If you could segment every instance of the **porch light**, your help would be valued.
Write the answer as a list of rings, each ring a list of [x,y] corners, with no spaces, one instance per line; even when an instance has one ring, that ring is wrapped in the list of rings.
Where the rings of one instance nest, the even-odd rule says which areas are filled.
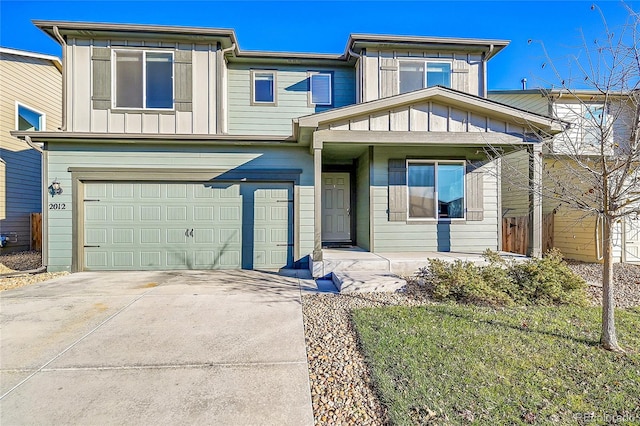
[[[54,179],[50,186],[48,187],[48,191],[52,197],[56,195],[58,195],[62,194],[63,190],[60,184],[57,180],[57,179],[58,178]]]

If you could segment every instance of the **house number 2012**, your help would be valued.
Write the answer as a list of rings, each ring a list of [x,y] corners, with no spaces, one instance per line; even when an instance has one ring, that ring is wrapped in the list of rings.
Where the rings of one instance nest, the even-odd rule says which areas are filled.
[[[49,210],[65,210],[66,208],[66,204],[64,203],[49,203]]]

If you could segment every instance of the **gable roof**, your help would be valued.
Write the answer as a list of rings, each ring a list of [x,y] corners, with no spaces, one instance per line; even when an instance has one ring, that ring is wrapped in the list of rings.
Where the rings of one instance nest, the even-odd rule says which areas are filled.
[[[362,103],[347,106],[305,116],[294,119],[294,127],[305,128],[316,128],[320,126],[342,121],[355,117],[388,110],[426,101],[438,101],[446,105],[458,107],[467,111],[480,113],[511,122],[523,120],[548,133],[557,133],[562,131],[562,122],[543,115],[534,113],[474,95],[441,86],[436,86]]]

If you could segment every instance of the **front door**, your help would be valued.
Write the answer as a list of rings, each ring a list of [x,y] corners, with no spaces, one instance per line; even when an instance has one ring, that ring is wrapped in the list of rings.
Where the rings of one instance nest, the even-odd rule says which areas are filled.
[[[325,242],[351,242],[350,209],[350,173],[322,173],[322,240]]]
[[[625,240],[624,244],[625,260],[627,262],[640,262],[640,218],[634,217],[627,217],[625,220]]]

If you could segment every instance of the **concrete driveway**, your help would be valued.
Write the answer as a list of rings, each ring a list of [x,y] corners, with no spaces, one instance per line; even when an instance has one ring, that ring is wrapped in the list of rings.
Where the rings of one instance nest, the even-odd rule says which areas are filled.
[[[1,322],[0,349],[0,423],[4,425],[25,424],[284,424],[297,425],[313,424],[300,296],[300,280],[257,271],[189,271],[185,272],[140,272],[78,273],[40,284],[0,293]]]

